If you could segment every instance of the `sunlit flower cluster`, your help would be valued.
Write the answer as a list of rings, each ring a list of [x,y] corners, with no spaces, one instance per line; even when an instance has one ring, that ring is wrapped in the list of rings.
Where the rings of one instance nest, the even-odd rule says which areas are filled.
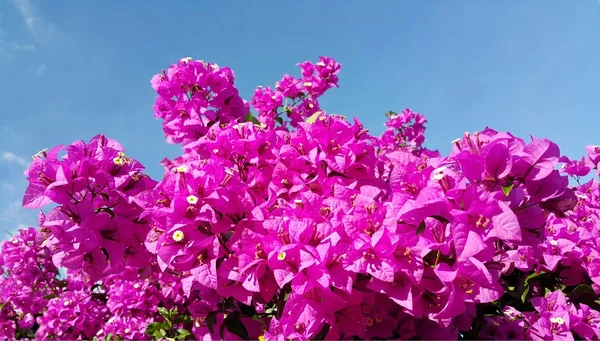
[[[272,87],[258,87],[250,103],[242,99],[235,87],[233,70],[186,57],[151,79],[156,93],[155,116],[160,119],[167,142],[182,145],[182,155],[172,160],[164,159],[164,177],[158,182],[145,175],[141,163],[127,155],[122,145],[101,135],[37,153],[25,175],[29,182],[23,201],[24,208],[40,208],[52,203],[54,207],[39,216],[39,229],[25,229],[3,244],[0,262],[5,275],[0,278],[0,339],[84,339],[229,340],[482,339],[549,340],[600,339],[600,186],[595,179],[571,188],[568,177],[578,182],[600,168],[600,147],[588,146],[586,158],[574,161],[561,154],[558,145],[544,138],[524,139],[488,128],[458,137],[448,155],[425,148],[425,117],[413,111],[389,112],[386,131],[379,137],[372,136],[359,120],[326,113],[317,100],[328,90],[338,86],[339,62],[323,56],[316,62],[300,62],[301,77],[286,75]]]

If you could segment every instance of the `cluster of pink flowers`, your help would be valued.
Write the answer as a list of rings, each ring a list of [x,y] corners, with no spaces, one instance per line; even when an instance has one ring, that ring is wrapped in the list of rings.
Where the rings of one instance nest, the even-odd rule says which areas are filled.
[[[186,57],[151,80],[158,95],[154,108],[169,143],[182,144],[182,156],[163,162],[165,173],[158,183],[144,174],[142,164],[126,155],[120,144],[101,135],[37,154],[26,173],[30,183],[23,201],[25,207],[38,208],[51,203],[57,206],[39,217],[40,230],[29,228],[4,244],[0,261],[5,272],[0,299],[0,339],[157,339],[161,340],[214,339],[304,340],[365,339],[510,339],[549,340],[600,339],[600,186],[596,180],[570,188],[569,177],[577,181],[600,168],[600,147],[587,147],[588,157],[572,162],[550,140],[534,138],[530,141],[488,128],[456,139],[448,156],[424,147],[426,118],[409,109],[388,115],[387,129],[380,138],[370,135],[359,121],[325,113],[317,99],[338,83],[339,62],[322,56],[317,63],[301,62],[302,77],[284,76],[274,88],[259,88],[250,103],[257,117],[236,90],[232,70]],[[60,277],[58,268],[68,269],[66,278]]]
[[[381,148],[389,152],[396,151],[404,151],[419,155],[424,152],[431,157],[438,157],[441,155],[436,151],[431,151],[422,147],[425,140],[425,125],[427,121],[424,116],[417,113],[407,108],[399,114],[391,111],[386,114],[388,121],[385,123],[387,128],[380,138],[381,142]]]
[[[64,148],[66,155],[59,159],[59,154],[63,149],[61,145],[48,151],[45,150],[36,155],[25,173],[29,181],[23,201],[24,207],[38,208],[52,202],[58,205],[46,214],[40,213],[40,232],[44,237],[43,245],[50,249],[55,264],[73,270],[83,268],[93,280],[98,280],[109,274],[118,273],[128,266],[142,267],[151,263],[150,255],[143,245],[143,241],[150,228],[149,222],[143,218],[143,209],[131,198],[154,187],[156,182],[142,172],[143,166],[137,161],[126,156],[123,147],[113,140],[98,134],[88,142],[77,141]]]
[[[321,111],[319,104],[317,99],[332,87],[338,87],[338,75],[341,65],[331,58],[327,57],[320,57],[319,61],[314,64],[309,61],[297,64],[301,69],[302,77],[296,78],[286,74],[276,85],[275,89],[268,87],[260,87],[255,91],[251,104],[258,114],[258,121],[265,127],[271,129],[279,127],[285,130],[287,126],[296,127],[298,123],[302,122],[308,117]]]

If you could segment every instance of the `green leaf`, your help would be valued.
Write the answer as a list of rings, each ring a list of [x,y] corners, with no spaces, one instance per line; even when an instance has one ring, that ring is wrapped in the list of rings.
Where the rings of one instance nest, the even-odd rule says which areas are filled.
[[[192,322],[192,320],[191,316],[187,315],[179,315],[175,317],[174,322],[179,323]]]
[[[252,306],[247,305],[240,302],[238,302],[238,306],[240,310],[244,315],[252,317],[257,315],[256,309]]]
[[[529,286],[525,286],[527,287],[524,287],[523,293],[521,295],[521,299],[522,303],[525,303],[527,299],[526,299],[529,292],[530,287]]]
[[[154,322],[154,323],[147,325],[145,333],[148,335],[154,338],[159,338],[163,337],[161,331],[165,331],[164,330],[169,328],[169,327],[166,323],[162,322]]]
[[[253,116],[251,112],[248,112],[244,117],[244,121],[247,122],[251,122],[257,125],[260,125],[260,122]]]
[[[280,124],[282,126],[284,125],[284,121],[282,117],[278,116],[273,119]]]
[[[577,301],[578,303],[582,303],[587,305],[594,309],[600,309],[599,301],[597,303],[598,296],[590,285],[581,284],[576,287],[569,293],[566,295],[573,301]]]
[[[592,286],[584,284],[580,284],[572,290],[572,293],[583,294],[590,294],[595,295],[595,293],[592,287]]]
[[[212,333],[210,334],[214,333],[214,327],[216,323],[217,320],[217,316],[218,312],[216,311],[215,311],[208,313],[208,314],[205,321],[209,330]]]
[[[267,315],[270,315],[274,313],[275,311],[276,313],[276,305],[273,305],[265,309],[264,313]]]
[[[225,330],[225,326],[226,327],[224,323],[222,324],[221,325],[219,331],[219,336],[222,341],[224,340],[223,335]]]
[[[68,283],[66,280],[62,280],[58,282],[57,283],[55,286],[61,288],[67,287]]]
[[[317,340],[324,340],[328,333],[330,329],[330,325],[326,323],[322,330],[312,339]]]
[[[186,329],[182,328],[181,328],[177,330],[177,335],[176,339],[179,340],[184,340],[188,337],[192,335],[192,333]]]
[[[281,290],[275,301],[276,307],[276,312],[275,319],[280,320],[282,316],[285,306],[286,303],[291,293],[291,283],[287,283]]]
[[[419,225],[416,230],[416,235],[419,235],[424,232],[426,228],[426,224],[424,220],[419,224]]]
[[[242,322],[240,318],[240,311],[234,311],[225,318],[224,323],[225,326],[228,331],[238,336],[244,340],[250,340],[248,332],[245,326]]]
[[[159,314],[165,318],[166,319],[168,319],[170,316],[169,311],[164,307],[159,307],[158,310]]]
[[[225,301],[223,305],[224,309],[229,310],[234,310],[236,307],[235,302],[236,302],[234,298],[232,297],[228,297]]]
[[[522,303],[525,303],[527,299],[527,295],[528,295],[530,289],[529,282],[537,277],[538,277],[544,274],[546,272],[540,272],[539,274],[534,272],[525,278],[522,284],[519,288],[520,298]]]
[[[449,220],[442,216],[438,215],[434,215],[430,216],[430,217],[435,219],[439,221],[439,222],[443,224],[445,223],[449,223]]]
[[[108,336],[107,334],[103,340],[104,341],[110,341],[112,339],[113,335],[113,333],[109,333]]]
[[[318,118],[322,113],[322,111],[318,111],[306,119],[306,123],[312,124],[315,123]]]
[[[508,186],[501,186],[502,192],[506,195],[504,196],[509,196],[514,186],[514,183]]]
[[[535,272],[526,277],[524,283],[526,286],[530,284],[528,283],[532,280],[542,276],[548,276],[546,272],[542,271],[539,273],[535,273]]]

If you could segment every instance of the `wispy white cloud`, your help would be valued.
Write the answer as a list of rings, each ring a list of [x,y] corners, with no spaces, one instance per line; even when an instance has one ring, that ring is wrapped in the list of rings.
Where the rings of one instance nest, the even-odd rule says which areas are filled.
[[[13,62],[16,58],[16,54],[22,52],[30,52],[35,51],[36,45],[29,43],[19,43],[11,40],[8,35],[4,30],[0,28],[0,62]]]
[[[34,51],[35,49],[35,45],[33,44],[19,44],[15,42],[8,42],[0,39],[0,48],[15,51]]]
[[[26,70],[30,73],[34,73],[39,76],[43,76],[46,72],[48,68],[47,64],[43,63],[45,64],[38,65],[37,67],[30,67]]]
[[[0,34],[0,61],[15,61],[17,53],[26,52],[32,52],[36,48],[34,44],[20,44],[12,41],[8,41],[1,38],[2,34]]]
[[[29,163],[26,159],[22,157],[11,152],[3,151],[0,155],[0,162],[15,164],[23,166],[27,166]]]
[[[31,217],[31,212],[22,208],[22,205],[20,201],[15,200],[7,203],[2,207],[0,209],[0,224],[2,230],[7,231],[15,231],[22,227],[27,226],[27,222],[32,220]]]
[[[52,39],[56,33],[56,29],[55,25],[41,17],[36,8],[35,8],[30,0],[11,0],[25,22],[25,24],[30,33],[35,37],[37,41],[46,42]]]
[[[46,64],[42,64],[37,67],[36,66],[35,72],[38,76],[42,76],[46,71],[48,68]]]

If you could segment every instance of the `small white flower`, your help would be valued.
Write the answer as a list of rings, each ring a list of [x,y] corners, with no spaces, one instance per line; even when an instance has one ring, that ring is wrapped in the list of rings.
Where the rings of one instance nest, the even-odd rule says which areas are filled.
[[[197,203],[198,201],[198,197],[194,196],[196,195],[191,195],[186,198],[186,199],[189,204],[193,205]]]
[[[44,149],[40,151],[39,152],[32,156],[32,159],[38,158],[42,158],[43,156],[47,151],[47,149]]]
[[[183,240],[184,238],[184,233],[182,231],[178,230],[173,233],[172,237],[174,241],[179,242]]]
[[[437,168],[432,172],[432,179],[436,181],[442,180],[444,176],[444,172],[447,168],[444,166]]]
[[[125,164],[125,160],[124,159],[120,157],[117,157],[113,159],[114,164],[121,166]]]

